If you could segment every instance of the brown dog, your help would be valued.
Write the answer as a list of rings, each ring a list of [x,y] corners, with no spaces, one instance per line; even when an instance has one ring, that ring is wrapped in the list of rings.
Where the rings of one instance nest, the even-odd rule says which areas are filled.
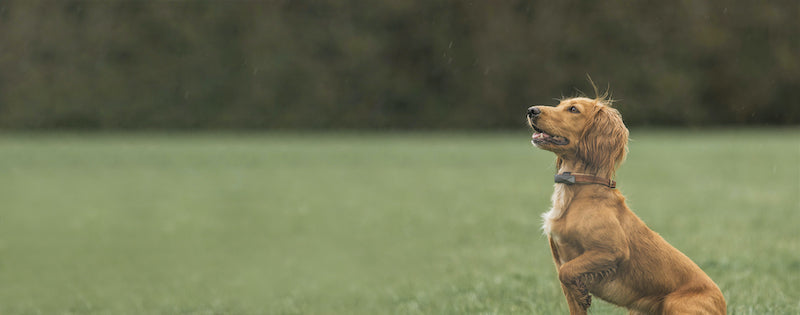
[[[613,109],[604,95],[595,99],[585,98],[574,98],[563,100],[555,107],[535,106],[528,108],[528,122],[534,131],[532,143],[537,147],[557,154],[558,173],[550,211],[543,215],[543,229],[548,238],[559,277],[571,314],[586,314],[591,302],[590,293],[608,302],[628,308],[631,314],[726,314],[726,304],[720,289],[696,264],[650,229],[627,207],[624,197],[615,187],[614,172],[627,154],[628,131],[617,110]]]

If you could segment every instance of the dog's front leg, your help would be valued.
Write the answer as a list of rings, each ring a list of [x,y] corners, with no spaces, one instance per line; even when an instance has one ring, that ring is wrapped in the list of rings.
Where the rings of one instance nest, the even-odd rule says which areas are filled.
[[[585,252],[574,259],[563,264],[558,271],[560,281],[570,309],[570,314],[585,314],[591,303],[591,297],[588,290],[604,279],[614,274],[619,262],[625,256],[621,253],[595,250],[591,250]]]

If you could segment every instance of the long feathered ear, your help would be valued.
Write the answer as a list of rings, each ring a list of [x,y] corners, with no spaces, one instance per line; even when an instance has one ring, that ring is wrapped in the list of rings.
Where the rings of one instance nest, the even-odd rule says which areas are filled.
[[[601,105],[598,110],[583,131],[577,150],[577,157],[583,161],[588,171],[597,174],[597,173],[606,171],[613,175],[617,167],[624,159],[627,152],[628,132],[618,111],[608,106]]]

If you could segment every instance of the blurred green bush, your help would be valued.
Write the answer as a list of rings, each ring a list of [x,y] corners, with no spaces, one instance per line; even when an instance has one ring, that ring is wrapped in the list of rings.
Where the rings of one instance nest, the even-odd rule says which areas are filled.
[[[109,129],[168,128],[250,128],[265,129],[393,128],[404,129],[470,128],[481,129],[522,127],[525,108],[533,104],[555,104],[553,97],[574,95],[576,87],[591,94],[585,75],[590,73],[601,88],[609,84],[629,125],[800,124],[800,4],[795,1],[744,2],[688,1],[647,2],[599,1],[336,1],[47,1],[0,1],[0,129],[66,128]]]

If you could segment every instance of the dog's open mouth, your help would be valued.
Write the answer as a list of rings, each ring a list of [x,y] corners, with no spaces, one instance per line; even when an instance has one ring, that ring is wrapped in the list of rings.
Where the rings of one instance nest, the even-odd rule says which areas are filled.
[[[535,132],[533,133],[531,142],[535,145],[543,144],[548,143],[556,145],[565,145],[569,143],[568,139],[564,137],[551,135],[539,128],[534,125],[531,125]]]

